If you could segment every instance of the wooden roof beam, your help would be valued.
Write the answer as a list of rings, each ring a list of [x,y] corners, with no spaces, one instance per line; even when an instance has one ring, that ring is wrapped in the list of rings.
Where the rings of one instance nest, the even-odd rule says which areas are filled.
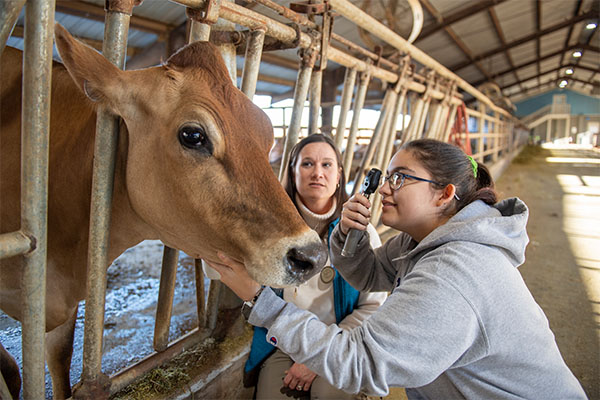
[[[596,15],[594,11],[589,11],[585,13],[553,25],[547,28],[511,42],[481,54],[473,56],[475,61],[479,61],[505,51],[520,45],[536,39],[537,37],[541,37],[584,20],[588,18],[592,18]],[[463,62],[449,68],[453,73],[472,64],[471,60],[466,62]]]
[[[489,81],[492,79],[488,71],[482,66],[480,62],[475,61],[472,53],[466,45],[452,29],[447,25],[443,27],[444,30],[450,37],[458,47],[465,55]],[[426,8],[429,13],[433,15],[437,20],[442,19],[441,15],[435,7],[431,4],[429,0],[420,0],[421,4]]]
[[[439,14],[434,16],[436,19],[437,23],[424,27],[419,36],[414,43],[417,43],[425,38],[442,29],[453,24],[480,12],[489,9],[494,6],[502,3],[507,0],[485,0],[477,4],[444,17]]]
[[[580,45],[573,45],[568,47],[549,54],[542,57],[539,60],[542,61],[570,51],[576,49],[582,49],[596,52],[600,52],[600,48],[588,45],[584,46]],[[522,68],[535,64],[538,60],[534,59],[535,60],[529,61],[524,63],[497,73],[492,76],[494,78],[510,73]],[[473,86],[477,87],[479,85],[486,82],[486,80],[479,80],[481,81],[474,82]],[[567,65],[562,66],[567,68]]]
[[[566,48],[569,44],[572,34],[574,27],[574,25],[570,25],[568,32],[565,38],[565,42],[564,43],[563,48]],[[573,13],[573,17],[575,17],[580,13],[583,0],[578,0]],[[565,52],[563,52],[561,56],[561,58],[559,62],[559,66],[563,64]],[[558,71],[557,73],[557,80],[558,78]]]
[[[518,84],[521,85],[522,83],[538,78],[538,85],[540,82],[540,78],[545,75],[558,71],[565,66],[559,66],[546,71],[545,72],[537,73],[534,75],[524,78],[517,82],[512,83],[501,87],[500,89],[503,90]],[[560,79],[571,80],[577,81],[589,84],[594,86],[596,85],[590,78],[590,81],[586,81],[570,76],[563,76],[553,80],[555,81]]]
[[[493,8],[489,8],[488,13],[496,32],[498,38],[502,45],[506,45],[506,40],[498,18],[496,13]],[[514,76],[517,81],[519,80],[514,63],[510,54],[508,51],[504,51],[505,55],[514,75]]]
[[[541,6],[542,2],[539,0],[533,0],[536,7],[535,16],[536,32],[541,32],[541,14],[542,16]],[[536,57],[538,61],[537,63],[538,83],[539,85],[540,81],[539,75],[541,72],[540,61],[541,53],[540,49],[541,45],[541,41],[540,36],[536,36]]]

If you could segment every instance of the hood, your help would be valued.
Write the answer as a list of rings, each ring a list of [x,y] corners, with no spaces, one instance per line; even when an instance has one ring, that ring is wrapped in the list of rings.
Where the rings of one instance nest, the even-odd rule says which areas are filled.
[[[525,203],[516,197],[500,201],[491,207],[479,199],[465,207],[444,224],[433,231],[418,244],[411,252],[413,254],[436,247],[452,241],[465,241],[495,247],[502,251],[515,267],[520,266],[525,260],[525,250],[529,240],[526,230],[529,211]]]

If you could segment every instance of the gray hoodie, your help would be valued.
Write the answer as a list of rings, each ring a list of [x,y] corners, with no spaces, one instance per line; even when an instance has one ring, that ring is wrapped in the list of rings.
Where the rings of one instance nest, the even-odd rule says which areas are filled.
[[[251,324],[268,328],[267,340],[338,387],[353,393],[362,391],[370,395],[387,395],[390,386],[406,387],[409,399],[450,399],[459,398],[484,399],[586,399],[582,387],[563,361],[545,315],[533,298],[517,269],[523,262],[528,238],[526,232],[528,209],[521,200],[512,197],[491,207],[480,201],[470,204],[418,243],[403,233],[390,240],[382,247],[372,251],[365,237],[360,240],[355,258],[344,258],[340,254],[345,238],[337,227],[331,236],[331,260],[348,282],[361,291],[392,291],[390,296],[377,312],[352,331],[343,331],[334,325],[326,326],[311,314],[286,303],[267,289],[259,298],[249,319]]]

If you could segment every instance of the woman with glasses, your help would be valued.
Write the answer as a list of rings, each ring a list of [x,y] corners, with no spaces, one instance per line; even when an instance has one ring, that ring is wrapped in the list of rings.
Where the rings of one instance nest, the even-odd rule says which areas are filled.
[[[340,223],[332,233],[330,253],[332,261],[347,281],[359,290],[390,291],[390,295],[376,313],[350,332],[322,324],[311,315],[278,298],[268,289],[262,290],[247,274],[244,266],[222,255],[223,264],[218,266],[226,284],[251,305],[249,323],[268,328],[267,338],[297,361],[303,363],[338,387],[351,392],[362,391],[374,395],[387,395],[390,386],[405,387],[409,399],[450,399],[461,398],[484,399],[585,399],[584,391],[563,360],[544,314],[531,295],[517,269],[525,260],[528,208],[518,197],[498,201],[488,170],[455,146],[429,139],[408,142],[392,158],[383,184],[379,190],[382,197],[382,223],[402,232],[375,250],[364,237],[358,242],[355,257],[342,257],[341,251],[350,228],[364,231],[370,216],[370,201],[360,194],[354,195],[344,206]]]

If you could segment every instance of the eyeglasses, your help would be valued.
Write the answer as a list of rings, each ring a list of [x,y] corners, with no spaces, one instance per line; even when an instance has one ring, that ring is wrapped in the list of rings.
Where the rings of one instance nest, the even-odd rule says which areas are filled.
[[[389,182],[390,188],[395,191],[400,189],[404,184],[406,178],[411,179],[418,181],[427,182],[432,183],[439,186],[445,186],[444,184],[434,181],[430,180],[399,172],[395,172],[390,175],[385,177],[383,183],[385,184],[386,181]],[[454,196],[456,200],[460,200],[460,199],[455,192]]]

